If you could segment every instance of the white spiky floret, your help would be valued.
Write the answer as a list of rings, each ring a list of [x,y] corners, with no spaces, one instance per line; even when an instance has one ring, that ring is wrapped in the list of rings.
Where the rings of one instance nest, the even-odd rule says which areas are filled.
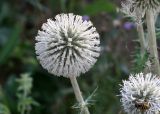
[[[139,7],[145,10],[158,10],[156,9],[160,8],[160,0],[133,0],[134,2],[134,4],[132,4],[136,7]]]
[[[139,24],[143,22],[143,19],[147,10],[152,10],[155,15],[157,14],[158,11],[159,13],[160,5],[160,1],[158,0],[125,0],[121,2],[121,6],[122,6],[120,10],[123,13],[127,16],[132,18],[137,24]]]
[[[126,17],[131,17],[135,23],[136,22],[138,24],[142,23],[142,18],[144,17],[145,13],[142,9],[138,7],[136,8],[133,6],[134,2],[133,0],[128,0],[121,2],[121,7],[120,11],[126,15]]]
[[[138,108],[136,106],[135,102],[138,101],[139,101],[143,103],[144,101],[148,103],[150,107],[143,112],[143,114],[157,114],[160,110],[160,79],[158,78],[154,75],[150,73],[147,74],[139,73],[140,74],[130,75],[129,80],[125,81],[127,80],[123,81],[123,84],[121,89],[120,89],[122,106],[123,106],[126,113],[131,114],[141,114],[141,110]]]
[[[49,71],[47,72],[49,72],[58,76],[70,77],[74,76],[78,76],[82,73],[84,73],[90,69],[95,63],[97,61],[97,57],[99,57],[100,48],[99,43],[100,45],[99,35],[96,30],[91,21],[83,21],[81,16],[70,13],[68,14],[60,14],[56,15],[55,20],[49,19],[48,18],[47,22],[42,25],[42,30],[38,31],[38,35],[36,37],[36,41],[35,48],[37,56],[38,59],[43,67]]]

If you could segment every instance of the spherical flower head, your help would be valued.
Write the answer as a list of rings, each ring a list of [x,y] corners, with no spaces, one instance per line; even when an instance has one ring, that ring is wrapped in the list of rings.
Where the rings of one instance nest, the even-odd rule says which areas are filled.
[[[155,114],[160,111],[160,79],[150,73],[146,74],[140,73],[139,74],[131,75],[130,76],[128,81],[123,81],[123,83],[122,87],[120,91],[122,99],[121,97],[122,106],[124,107],[125,112],[126,112],[129,114]]]
[[[137,24],[141,24],[143,21],[143,19],[147,10],[151,10],[154,12],[152,13],[157,13],[159,11],[160,7],[160,0],[124,0],[121,4],[122,8],[119,10],[127,16],[132,18]]]
[[[36,37],[36,41],[35,48],[38,60],[39,60],[43,68],[47,69],[50,73],[54,74],[54,75],[67,77],[78,76],[82,73],[84,73],[88,71],[95,63],[97,61],[97,57],[99,57],[100,48],[99,44],[100,44],[99,34],[97,33],[96,29],[91,22],[92,21],[83,21],[82,16],[76,15],[70,13],[68,14],[60,14],[56,15],[55,20],[49,19],[48,18],[47,22],[42,25],[42,30],[38,31],[38,35]]]
[[[133,0],[134,2],[134,6],[137,7],[141,8],[145,10],[157,10],[160,6],[160,0]]]
[[[134,0],[126,0],[121,3],[122,9],[121,7],[120,11],[125,14],[126,18],[127,17],[133,18],[131,19],[137,24],[141,24],[142,22],[142,20],[145,14],[144,10],[142,10],[142,8],[137,7],[135,8],[134,4]]]

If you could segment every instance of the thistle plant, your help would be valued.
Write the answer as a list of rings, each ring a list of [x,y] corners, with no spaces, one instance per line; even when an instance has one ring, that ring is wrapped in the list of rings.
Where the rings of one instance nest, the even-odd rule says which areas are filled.
[[[57,76],[62,76],[70,79],[76,98],[82,108],[81,107],[81,112],[83,112],[83,114],[89,114],[89,111],[86,105],[87,104],[84,100],[78,85],[76,77],[80,76],[80,74],[87,72],[95,63],[96,62],[99,55],[100,50],[99,43],[100,45],[99,35],[96,30],[96,29],[91,22],[92,21],[83,21],[82,16],[76,15],[70,13],[68,14],[60,14],[56,15],[55,20],[49,19],[48,18],[47,22],[42,25],[42,30],[38,31],[38,35],[36,37],[36,41],[35,48],[37,56],[37,58],[44,69],[47,69],[49,73],[53,74]]]
[[[30,96],[32,87],[32,81],[33,81],[31,77],[30,78],[29,74],[25,73],[27,74],[23,74],[20,76],[22,77],[16,80],[19,85],[17,91],[18,102],[18,106],[17,106],[18,108],[18,112],[19,110],[20,114],[30,114],[31,108],[32,110],[32,105],[38,106],[38,103]]]
[[[156,37],[155,26],[155,16],[157,12],[157,11],[160,7],[160,1],[158,0],[148,0],[148,2],[146,1],[141,0],[143,1],[138,3],[137,2],[137,6],[141,7],[145,10],[146,14],[146,19],[148,31],[148,44],[150,55],[153,59],[153,69],[152,69],[154,73],[158,74],[160,77],[160,68],[158,56],[157,47]]]
[[[143,10],[140,8],[139,7],[135,8],[133,4],[134,4],[134,0],[123,0],[125,1],[121,2],[121,6],[122,6],[120,10],[123,14],[125,14],[126,17],[130,17],[137,25],[141,24],[143,22],[143,18],[145,14]]]
[[[145,12],[149,11],[147,10],[157,11],[158,11],[158,10],[160,7],[160,1],[158,0],[133,0],[133,6],[136,7],[140,8]]]
[[[146,40],[144,35],[143,22],[143,18],[145,14],[142,10],[142,8],[135,8],[133,4],[134,4],[134,1],[132,0],[125,0],[127,1],[123,1],[121,4],[122,8],[119,10],[127,16],[125,17],[130,17],[135,23],[137,27],[137,30],[140,44],[141,56],[143,57],[145,55],[146,49]]]
[[[160,77],[160,69],[159,60],[157,48],[156,34],[155,29],[155,22],[154,15],[152,11],[153,10],[147,10],[146,17],[148,32],[148,36],[149,40],[148,38],[148,43],[150,55],[153,59],[153,69],[152,69],[154,73],[157,73]]]
[[[156,73],[156,74],[160,75],[160,67],[158,58],[157,45],[156,39],[155,26],[155,17],[157,13],[160,8],[160,1],[158,0],[126,0],[126,1],[122,3],[122,12],[131,17],[138,23],[137,26],[138,33],[139,35],[141,47],[142,52],[142,56],[147,47],[149,50],[150,56],[153,60],[152,72]],[[144,19],[146,18],[148,33],[148,39],[146,39],[144,38],[143,21],[143,17]],[[148,44],[146,47],[146,40],[148,40]]]
[[[131,74],[129,78],[129,80],[124,80],[122,85],[121,86],[120,93],[122,105],[124,109],[125,112],[129,114],[158,114],[160,110],[160,82],[159,78],[158,78],[154,75],[150,73],[146,74],[141,73],[137,74]]]

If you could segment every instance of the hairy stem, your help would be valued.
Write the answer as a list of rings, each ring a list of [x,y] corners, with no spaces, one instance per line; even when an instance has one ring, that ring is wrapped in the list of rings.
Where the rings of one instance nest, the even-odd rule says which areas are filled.
[[[148,32],[149,40],[148,40],[149,42],[148,43],[150,54],[153,59],[153,72],[160,76],[160,68],[158,56],[157,45],[156,39],[155,26],[154,14],[153,13],[151,10],[148,10],[146,13],[146,17]]]
[[[144,32],[143,25],[141,24],[137,24],[137,28],[138,34],[140,41],[141,54],[144,55],[146,46],[144,45],[146,44],[145,41]]]
[[[71,82],[75,95],[78,102],[82,105],[81,112],[83,111],[84,113],[82,114],[90,114],[89,109],[88,111],[88,107],[86,107],[85,102],[83,98],[78,84],[77,81],[76,77],[70,77]],[[84,104],[84,109],[83,107]]]

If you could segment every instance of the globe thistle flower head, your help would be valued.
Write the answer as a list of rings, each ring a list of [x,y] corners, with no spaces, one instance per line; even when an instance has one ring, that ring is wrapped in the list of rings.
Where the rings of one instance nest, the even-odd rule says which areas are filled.
[[[131,75],[130,76],[128,81],[123,81],[123,83],[122,87],[120,91],[121,95],[119,95],[123,98],[121,98],[122,106],[123,106],[126,113],[131,114],[142,114],[140,113],[147,114],[155,114],[160,111],[160,82],[159,78],[158,78],[150,73],[146,74],[140,73],[139,74]]]
[[[141,24],[143,21],[142,20],[145,14],[144,10],[141,9],[143,8],[135,8],[134,4],[134,0],[126,0],[122,2],[121,5],[122,6],[120,10],[123,14],[125,14],[126,17],[130,17],[136,24]]]
[[[124,0],[124,2],[123,0],[121,4],[122,8],[119,10],[127,16],[130,17],[138,24],[142,23],[143,21],[143,19],[147,10],[152,10],[154,12],[158,12],[160,8],[160,0]]]
[[[75,15],[71,13],[67,14],[60,14],[56,15],[55,20],[49,19],[48,18],[47,22],[42,25],[42,30],[38,31],[38,36],[37,34],[36,39],[37,43],[35,44],[35,48],[38,60],[39,60],[43,68],[47,69],[48,71],[49,72],[58,76],[70,77],[74,76],[78,76],[82,73],[84,73],[88,71],[95,63],[99,54],[100,50],[99,43],[100,45],[99,35],[96,30],[96,29],[91,22],[92,21],[83,21],[82,16],[76,15]]]
[[[132,0],[134,1],[133,5],[136,7],[143,8],[141,9],[148,10],[157,10],[160,6],[160,0]]]

